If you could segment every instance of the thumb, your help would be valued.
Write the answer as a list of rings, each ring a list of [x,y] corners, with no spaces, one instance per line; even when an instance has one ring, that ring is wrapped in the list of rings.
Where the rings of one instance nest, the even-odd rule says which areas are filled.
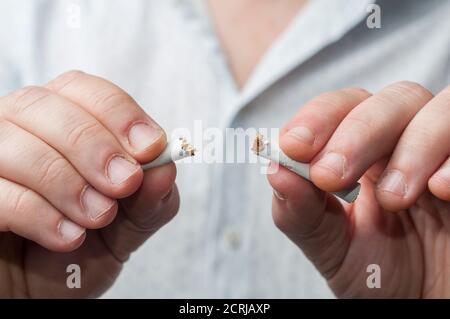
[[[145,172],[144,179],[141,188],[133,195],[120,201],[120,211],[113,223],[100,231],[105,243],[111,252],[119,261],[123,261],[127,260],[130,254],[135,250],[151,236],[175,216],[179,207],[179,196],[177,188],[175,184],[176,172],[175,164],[171,163],[164,166],[150,169]]]
[[[272,213],[275,225],[291,240],[299,247],[326,279],[330,279],[338,270],[348,250],[350,242],[350,224],[348,216],[343,206],[349,204],[341,204],[335,197],[320,190],[311,183],[281,166],[271,163],[272,168],[277,165],[275,173],[268,175],[268,180],[274,190],[272,205]]]

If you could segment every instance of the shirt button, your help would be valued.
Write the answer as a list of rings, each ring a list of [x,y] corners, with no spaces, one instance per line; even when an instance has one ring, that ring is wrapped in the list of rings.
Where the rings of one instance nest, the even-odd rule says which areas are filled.
[[[227,230],[225,234],[225,239],[227,243],[227,244],[232,250],[236,250],[241,247],[242,241],[242,237],[238,231],[234,230]]]

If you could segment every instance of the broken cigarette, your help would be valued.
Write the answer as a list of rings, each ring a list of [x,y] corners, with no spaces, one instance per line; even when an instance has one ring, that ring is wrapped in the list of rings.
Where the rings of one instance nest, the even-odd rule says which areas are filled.
[[[255,154],[259,156],[280,164],[300,176],[310,181],[311,181],[309,173],[310,165],[306,163],[298,162],[288,157],[279,147],[277,143],[266,141],[264,137],[260,134],[258,134],[255,140],[253,145],[252,150]],[[357,182],[355,185],[347,189],[337,192],[331,193],[349,203],[355,201],[359,193],[361,185]]]
[[[195,149],[185,138],[181,137],[169,142],[163,152],[153,161],[141,166],[144,171],[153,168],[157,167],[189,157],[195,156]]]

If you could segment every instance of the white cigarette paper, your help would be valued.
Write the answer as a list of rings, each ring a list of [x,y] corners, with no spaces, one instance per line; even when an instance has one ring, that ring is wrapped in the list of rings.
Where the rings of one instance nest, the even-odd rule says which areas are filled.
[[[180,138],[169,142],[163,152],[154,160],[141,166],[144,171],[153,168],[162,166],[167,164],[173,162],[189,157],[195,156],[195,150],[193,146],[184,138]]]
[[[252,150],[255,154],[259,156],[280,164],[300,176],[310,181],[311,181],[309,173],[310,168],[310,164],[298,162],[288,157],[279,147],[277,144],[278,143],[266,141],[262,135],[258,134],[255,140],[253,145]],[[355,185],[345,190],[333,193],[336,196],[349,203],[355,201],[359,193],[361,185],[357,182]]]

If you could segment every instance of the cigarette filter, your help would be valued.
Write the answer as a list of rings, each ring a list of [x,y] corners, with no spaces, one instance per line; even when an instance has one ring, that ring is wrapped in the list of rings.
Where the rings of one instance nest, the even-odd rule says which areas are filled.
[[[153,168],[157,167],[189,157],[194,156],[195,154],[195,148],[182,137],[180,138],[169,142],[164,150],[156,159],[149,163],[142,165],[143,171]]]
[[[258,134],[255,140],[253,145],[252,150],[255,154],[261,157],[268,159],[281,165],[292,171],[298,175],[310,181],[311,181],[309,173],[310,165],[306,163],[298,162],[288,157],[279,147],[277,143],[266,141],[264,137],[260,134]],[[357,182],[355,185],[347,189],[337,192],[332,193],[336,196],[349,203],[355,201],[359,193],[361,185]]]

